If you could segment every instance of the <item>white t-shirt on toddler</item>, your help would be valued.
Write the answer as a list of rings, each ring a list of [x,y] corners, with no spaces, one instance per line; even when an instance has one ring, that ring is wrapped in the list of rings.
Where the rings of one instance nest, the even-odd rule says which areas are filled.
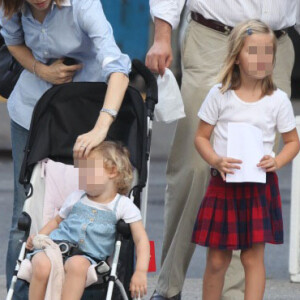
[[[280,133],[289,132],[296,127],[295,119],[291,102],[286,93],[279,89],[275,90],[272,95],[267,95],[255,102],[245,102],[237,96],[234,90],[228,90],[223,95],[220,91],[221,84],[216,84],[210,91],[204,101],[198,113],[198,117],[202,120],[214,126],[214,138],[213,147],[217,154],[226,158],[227,154],[228,122],[238,122],[247,123],[257,127],[262,131],[264,150],[264,155],[274,155],[273,150],[276,132],[277,129]]]
[[[93,201],[89,199],[83,190],[78,190],[69,195],[64,202],[59,212],[59,216],[64,219],[68,216],[76,202],[77,202],[81,199],[82,203],[86,205],[100,210],[104,210],[113,211],[117,200],[120,196],[119,202],[116,208],[116,212],[117,220],[123,219],[127,223],[132,223],[138,221],[142,219],[140,211],[136,205],[135,205],[131,199],[123,195],[117,194],[115,198],[111,202],[104,204]]]

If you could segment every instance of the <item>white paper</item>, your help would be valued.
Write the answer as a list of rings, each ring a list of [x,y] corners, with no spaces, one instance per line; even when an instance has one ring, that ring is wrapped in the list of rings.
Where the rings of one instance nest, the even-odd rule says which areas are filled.
[[[260,161],[264,155],[263,138],[261,130],[255,126],[244,123],[228,123],[228,132],[227,153],[227,157],[235,158],[243,161],[240,165],[241,169],[234,169],[234,174],[226,174],[226,182],[251,182],[266,183],[266,174],[265,170],[256,166]]]

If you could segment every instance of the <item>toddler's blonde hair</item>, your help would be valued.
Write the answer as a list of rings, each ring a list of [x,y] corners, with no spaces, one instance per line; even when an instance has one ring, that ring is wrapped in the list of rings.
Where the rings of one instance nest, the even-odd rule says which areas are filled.
[[[244,45],[245,39],[248,36],[252,34],[269,34],[272,36],[273,44],[273,67],[275,64],[275,60],[277,45],[276,37],[274,33],[270,27],[261,21],[257,20],[249,20],[239,24],[234,28],[229,36],[227,54],[222,68],[217,78],[217,82],[222,84],[220,91],[223,93],[230,89],[236,89],[241,85],[239,66],[235,63]],[[275,89],[276,91],[276,86],[273,81],[272,74],[268,75],[262,79],[262,96],[272,94]]]
[[[127,195],[132,183],[133,177],[133,168],[130,162],[129,157],[129,152],[127,148],[120,143],[118,143],[111,141],[104,141],[98,146],[91,150],[89,156],[96,153],[100,154],[103,158],[104,168],[110,173],[115,167],[118,174],[114,180],[118,193],[123,195]]]

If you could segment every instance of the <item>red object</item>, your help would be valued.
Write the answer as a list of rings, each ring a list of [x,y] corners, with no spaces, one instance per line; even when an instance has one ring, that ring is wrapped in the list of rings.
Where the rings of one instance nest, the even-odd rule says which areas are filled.
[[[154,241],[150,241],[150,258],[148,272],[156,272],[156,267],[155,250],[155,245]]]
[[[277,176],[275,172],[267,172],[266,184],[258,183],[228,183],[223,181],[219,173],[214,172],[199,210],[193,233],[192,242],[201,245],[212,248],[225,249],[244,249],[251,248],[254,243],[264,243],[283,244],[283,228],[281,202]]]

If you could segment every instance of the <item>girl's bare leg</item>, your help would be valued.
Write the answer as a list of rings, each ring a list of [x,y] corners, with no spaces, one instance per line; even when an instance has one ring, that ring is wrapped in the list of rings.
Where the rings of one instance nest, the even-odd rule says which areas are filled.
[[[230,263],[232,255],[232,250],[222,250],[209,248],[207,254],[206,267],[203,280],[203,289],[202,300],[219,300],[221,296],[224,283],[224,279],[226,271]]]
[[[245,271],[245,300],[262,300],[263,298],[265,287],[265,279],[266,281],[265,273],[264,258],[264,254],[265,244],[254,244],[252,248],[244,250],[242,250],[241,255],[241,261],[244,267]]]
[[[65,279],[63,287],[62,300],[80,300],[84,291],[87,273],[88,269],[91,265],[90,261],[86,258],[82,256],[77,255],[70,258],[66,261],[65,266]]]
[[[32,271],[33,269],[32,277],[29,288],[29,300],[39,300],[44,299],[48,280],[51,269],[51,264],[49,259],[45,253],[44,252],[40,252],[36,254],[35,254],[32,259]]]

